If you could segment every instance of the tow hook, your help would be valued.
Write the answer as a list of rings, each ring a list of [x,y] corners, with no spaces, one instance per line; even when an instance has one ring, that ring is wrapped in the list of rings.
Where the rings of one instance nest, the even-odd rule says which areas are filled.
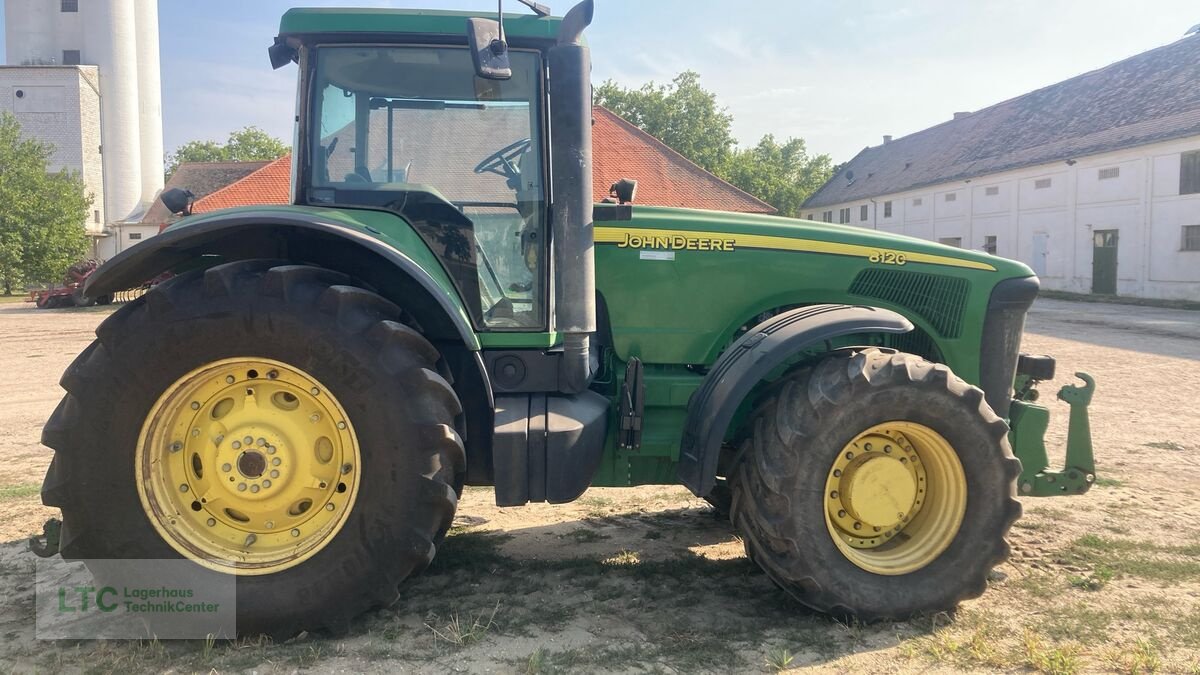
[[[58,518],[50,518],[43,526],[43,535],[36,535],[29,538],[29,548],[37,557],[46,558],[53,557],[59,553],[61,529],[62,523]]]

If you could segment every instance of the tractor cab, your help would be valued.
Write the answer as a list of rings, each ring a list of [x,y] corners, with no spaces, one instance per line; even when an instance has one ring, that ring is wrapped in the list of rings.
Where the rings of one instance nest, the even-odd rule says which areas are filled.
[[[545,109],[542,54],[536,50],[511,50],[512,77],[503,81],[477,78],[471,54],[465,46],[329,44],[313,48],[307,58],[311,77],[301,141],[305,148],[297,186],[296,202],[308,205],[366,207],[393,210],[406,216],[447,267],[476,319],[488,329],[546,330],[547,325],[545,231],[547,217]]]

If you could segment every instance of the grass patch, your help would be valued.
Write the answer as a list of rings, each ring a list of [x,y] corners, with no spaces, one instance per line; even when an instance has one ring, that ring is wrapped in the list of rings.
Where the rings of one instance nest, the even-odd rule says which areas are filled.
[[[1079,655],[1082,650],[1079,645],[1072,643],[1061,645],[1047,645],[1037,633],[1027,628],[1024,632],[1022,641],[1023,649],[1023,664],[1030,668],[1047,675],[1073,675],[1080,670],[1080,662]]]
[[[781,672],[787,670],[793,662],[795,657],[787,648],[771,648],[768,652],[765,660],[767,667],[776,672]]]
[[[1121,487],[1125,485],[1124,481],[1117,479],[1101,477],[1097,477],[1094,483],[1096,486],[1103,487]]]
[[[1044,289],[1038,292],[1039,297],[1080,302],[1144,306],[1173,309],[1194,310],[1200,310],[1200,302],[1185,300],[1176,300],[1127,297],[1123,296],[1086,294],[1063,291]]]
[[[610,537],[593,529],[585,528],[579,528],[559,536],[571,539],[579,543],[592,543],[610,539]]]
[[[28,299],[29,295],[28,293],[24,294],[15,294],[10,296],[0,295],[0,304],[12,304],[24,302]]]
[[[1144,443],[1142,447],[1144,447],[1161,450],[1178,451],[1182,451],[1187,450],[1187,447],[1174,441],[1153,441],[1155,442]]]
[[[31,483],[25,484],[9,486],[0,486],[0,501],[5,501],[15,499],[23,498],[39,494],[41,488],[40,484]]]
[[[464,620],[458,613],[453,613],[444,625],[440,628],[435,627],[426,622],[426,626],[436,638],[456,647],[465,647],[478,642],[484,638],[495,624],[495,617],[500,607],[499,600],[489,614],[486,610],[477,613],[472,619]]]
[[[1076,540],[1064,553],[1065,560],[1098,570],[1105,569],[1109,579],[1114,575],[1123,575],[1172,584],[1188,580],[1200,579],[1200,561],[1193,559],[1200,550],[1199,545],[1167,546],[1143,541],[1109,538],[1088,534]]]

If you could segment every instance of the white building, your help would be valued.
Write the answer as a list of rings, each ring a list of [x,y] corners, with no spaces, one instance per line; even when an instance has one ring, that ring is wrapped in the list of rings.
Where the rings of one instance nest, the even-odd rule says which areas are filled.
[[[990,252],[1026,262],[1049,289],[1158,298],[1200,300],[1200,34],[972,113],[959,113],[943,124],[861,151],[804,204],[805,218],[894,232]]]
[[[0,109],[15,113],[25,134],[56,145],[55,168],[79,171],[95,198],[89,232],[97,237],[94,254],[105,259],[129,245],[124,238],[145,228],[137,224],[163,186],[163,160],[157,0],[4,0],[7,67],[0,68]]]

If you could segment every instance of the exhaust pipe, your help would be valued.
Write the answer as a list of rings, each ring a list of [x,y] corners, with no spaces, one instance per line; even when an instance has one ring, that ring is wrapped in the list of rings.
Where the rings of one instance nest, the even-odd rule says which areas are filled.
[[[562,393],[573,394],[586,390],[591,377],[590,338],[596,329],[595,277],[593,247],[592,160],[590,58],[589,49],[582,44],[582,33],[593,19],[594,0],[584,0],[571,9],[561,22],[556,45],[547,51],[550,76],[550,123],[553,140],[551,153],[552,173],[551,233],[554,253],[555,330],[563,335],[563,354],[559,369],[559,387]]]

